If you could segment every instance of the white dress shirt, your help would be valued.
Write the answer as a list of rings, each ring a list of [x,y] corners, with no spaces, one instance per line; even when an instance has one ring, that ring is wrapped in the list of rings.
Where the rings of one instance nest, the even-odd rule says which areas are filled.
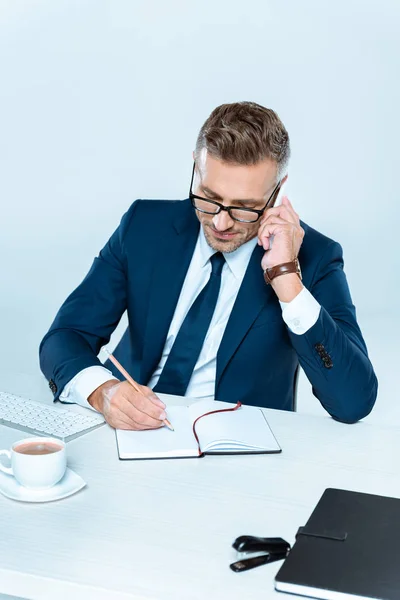
[[[233,252],[224,254],[225,260],[221,276],[221,285],[217,304],[202,348],[194,369],[185,395],[189,397],[202,398],[214,395],[216,371],[216,357],[224,332],[252,253],[257,243],[257,238],[253,238]],[[207,243],[201,226],[200,231],[192,259],[187,272],[169,330],[160,361],[147,385],[153,389],[157,383],[177,334],[187,314],[195,299],[208,282],[211,272],[210,257],[216,252]],[[304,289],[289,303],[281,303],[283,319],[294,334],[302,335],[319,319],[320,305],[308,290]],[[79,404],[88,408],[92,408],[87,399],[94,390],[113,377],[109,370],[99,365],[82,370],[65,386],[60,396],[61,401]]]

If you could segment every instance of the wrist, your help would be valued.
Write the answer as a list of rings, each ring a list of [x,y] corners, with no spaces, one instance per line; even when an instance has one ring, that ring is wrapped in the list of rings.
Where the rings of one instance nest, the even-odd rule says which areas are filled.
[[[304,288],[304,287],[299,277],[296,273],[288,273],[274,278],[270,284],[277,296],[280,301],[288,303],[292,301]]]
[[[112,379],[107,381],[94,390],[87,398],[88,403],[96,410],[102,413],[103,411],[103,402],[104,392],[120,382],[118,379]]]
[[[264,272],[264,279],[267,284],[271,285],[281,302],[290,302],[298,295],[303,288],[303,286],[301,282],[302,278],[301,270],[298,258],[296,258],[290,261],[281,263],[271,267],[267,267]]]

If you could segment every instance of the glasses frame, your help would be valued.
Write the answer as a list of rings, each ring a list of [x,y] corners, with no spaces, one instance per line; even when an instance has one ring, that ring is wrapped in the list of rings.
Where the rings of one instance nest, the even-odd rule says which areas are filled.
[[[194,208],[196,210],[205,214],[217,215],[223,210],[227,212],[232,220],[244,223],[254,223],[259,220],[275,195],[275,201],[281,187],[282,179],[278,182],[265,205],[262,209],[253,209],[234,206],[226,206],[216,201],[199,196],[193,193],[192,189],[196,164],[194,161],[192,172],[192,174],[189,192],[189,197]],[[231,212],[233,210],[239,210],[247,212],[255,213],[258,215],[256,219],[252,221],[248,221],[235,218]],[[200,209],[195,206],[195,199],[205,201],[218,207],[217,212],[211,213]]]

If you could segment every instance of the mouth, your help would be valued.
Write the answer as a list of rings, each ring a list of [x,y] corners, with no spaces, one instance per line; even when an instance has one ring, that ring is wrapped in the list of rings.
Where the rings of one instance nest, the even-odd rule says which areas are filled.
[[[216,230],[213,228],[209,228],[213,235],[215,237],[222,240],[229,240],[234,238],[237,234],[237,232],[220,232]]]

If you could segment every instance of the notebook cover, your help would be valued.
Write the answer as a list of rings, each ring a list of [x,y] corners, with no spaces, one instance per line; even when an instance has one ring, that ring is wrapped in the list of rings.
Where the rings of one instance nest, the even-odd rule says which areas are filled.
[[[336,489],[326,489],[303,530],[314,535],[298,535],[291,551],[277,575],[275,581],[275,589],[318,598],[371,598],[383,600],[400,600],[400,499]],[[343,534],[345,541],[338,541]]]

